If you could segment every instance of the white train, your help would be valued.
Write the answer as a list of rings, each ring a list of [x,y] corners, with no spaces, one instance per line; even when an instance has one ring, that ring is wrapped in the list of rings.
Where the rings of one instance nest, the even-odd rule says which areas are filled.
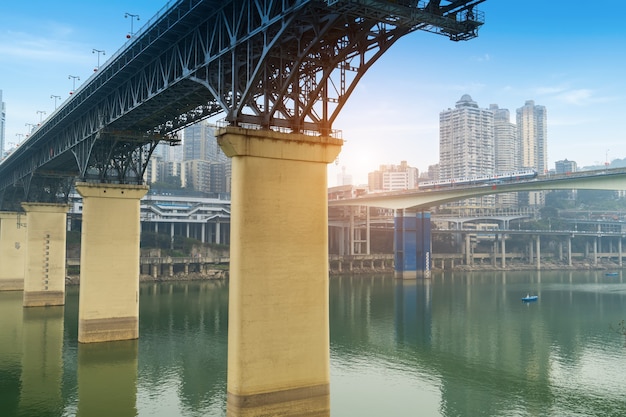
[[[488,176],[466,177],[451,179],[429,181],[418,183],[418,189],[423,189],[423,190],[443,188],[458,186],[478,185],[491,184],[506,183],[515,181],[533,179],[538,175],[536,170],[532,169],[525,170],[502,173]]]

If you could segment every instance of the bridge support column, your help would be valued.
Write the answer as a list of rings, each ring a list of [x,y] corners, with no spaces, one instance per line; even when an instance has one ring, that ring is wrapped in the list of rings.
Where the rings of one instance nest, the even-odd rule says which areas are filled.
[[[536,266],[537,270],[540,270],[541,268],[541,246],[540,235],[537,235],[536,238],[536,259],[537,257]]]
[[[305,409],[313,414],[329,412],[329,333],[327,164],[335,160],[344,141],[332,138],[233,128],[227,128],[218,132],[218,142],[226,155],[232,158],[232,187],[228,351],[227,404],[228,412],[256,415],[287,415],[286,410]]]
[[[26,247],[24,289],[24,296],[23,303],[24,307],[53,306],[65,305],[66,240],[67,212],[70,206],[63,204],[37,203],[22,203],[22,206],[27,213],[28,222],[26,236]]]
[[[502,234],[501,237],[501,264],[503,269],[506,268],[506,251],[505,234]]]
[[[618,263],[621,268],[623,265],[622,248],[622,236],[618,237]]]
[[[20,291],[24,289],[25,264],[26,242],[26,217],[25,213],[10,212],[0,212],[0,291]]]
[[[140,230],[140,200],[148,190],[148,186],[113,184],[85,183],[76,183],[76,188],[83,199],[83,216],[81,240],[81,260],[79,308],[78,342],[87,343],[134,339],[138,338]]]
[[[572,241],[571,243],[572,237],[570,236],[569,235],[567,239],[568,255],[568,264],[571,268],[572,264]]]
[[[431,231],[430,212],[411,213],[407,214],[402,210],[398,210],[394,222],[394,227],[395,277],[402,279],[413,279],[419,277],[429,278],[431,270]]]

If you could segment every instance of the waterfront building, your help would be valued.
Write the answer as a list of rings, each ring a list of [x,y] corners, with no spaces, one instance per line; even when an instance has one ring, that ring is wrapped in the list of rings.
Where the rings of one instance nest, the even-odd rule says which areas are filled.
[[[417,168],[409,166],[407,161],[401,161],[400,165],[386,164],[388,165],[380,165],[379,170],[368,173],[368,187],[370,191],[396,191],[416,188],[417,186],[419,176],[419,172]]]
[[[547,155],[547,112],[545,106],[538,105],[532,100],[527,100],[524,105],[516,110],[516,120],[518,136],[520,143],[520,167],[536,169],[539,174],[547,174],[548,170]],[[519,195],[525,200],[521,203],[530,206],[543,206],[545,203],[545,192],[530,192]]]
[[[439,179],[451,179],[467,177],[487,176],[495,174],[494,114],[492,110],[479,108],[478,104],[466,93],[456,104],[455,108],[440,112],[440,146]],[[449,207],[479,208],[491,207],[495,206],[495,197],[491,196],[479,197],[448,204]]]

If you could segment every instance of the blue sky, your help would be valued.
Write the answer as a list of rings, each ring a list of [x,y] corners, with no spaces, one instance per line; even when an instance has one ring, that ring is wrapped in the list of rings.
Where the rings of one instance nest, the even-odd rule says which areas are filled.
[[[422,170],[438,161],[439,112],[452,107],[463,94],[469,94],[483,109],[493,103],[510,110],[514,121],[515,110],[529,100],[546,107],[548,114],[548,156],[550,168],[559,159],[576,160],[580,166],[604,163],[606,159],[624,158],[626,137],[626,47],[626,28],[622,20],[626,13],[626,1],[611,0],[600,3],[534,0],[487,0],[478,7],[485,12],[485,25],[479,30],[479,37],[467,42],[454,43],[441,36],[419,31],[404,37],[374,65],[361,81],[334,126],[342,131],[346,142],[336,164],[329,167],[329,185],[343,166],[357,184],[367,182],[367,172],[377,169],[380,164],[399,164],[402,159]],[[19,2],[4,2],[0,7],[0,85],[7,108],[6,142],[17,142],[27,131],[26,123],[38,123],[43,110],[48,116],[54,109],[53,94],[66,99],[72,87],[71,75],[79,76],[81,84],[92,74],[98,60],[92,49],[105,50],[104,61],[123,45],[130,30],[130,18],[123,18],[126,12],[141,16],[134,24],[135,31],[165,5],[167,1],[149,0],[93,2],[31,0]]]

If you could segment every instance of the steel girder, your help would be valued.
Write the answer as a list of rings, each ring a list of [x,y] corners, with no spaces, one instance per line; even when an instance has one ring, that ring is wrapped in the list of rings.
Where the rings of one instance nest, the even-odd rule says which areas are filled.
[[[208,117],[224,114],[226,123],[234,125],[331,135],[333,123],[360,79],[378,58],[401,37],[415,30],[424,30],[444,35],[455,41],[473,38],[483,21],[482,14],[473,7],[485,0],[442,0],[421,1],[409,0],[180,0],[153,18],[146,27],[112,57],[16,151],[0,167],[0,190],[18,184],[37,170],[60,172],[70,176],[93,177],[101,181],[140,181],[148,159],[159,140],[177,142],[175,131]]]

